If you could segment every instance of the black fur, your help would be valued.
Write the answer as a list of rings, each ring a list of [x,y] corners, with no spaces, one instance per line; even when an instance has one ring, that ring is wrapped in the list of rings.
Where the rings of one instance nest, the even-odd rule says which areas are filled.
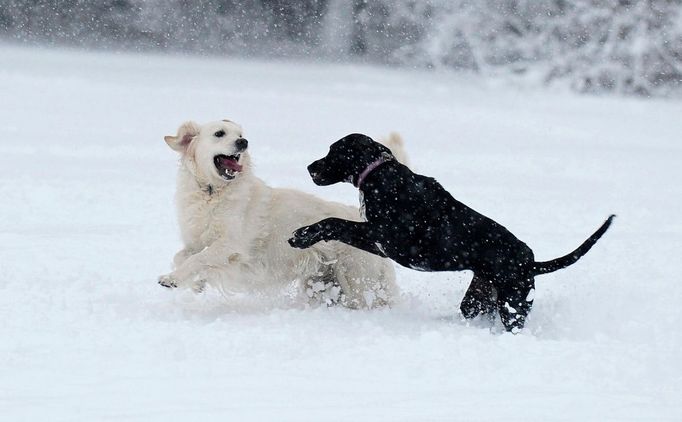
[[[563,257],[546,262],[536,262],[532,250],[501,225],[454,199],[435,179],[416,174],[393,158],[389,149],[362,134],[351,134],[332,144],[327,156],[311,164],[308,169],[315,183],[319,185],[328,185],[347,180],[357,186],[359,175],[372,163],[382,159],[386,160],[368,174],[358,189],[363,193],[366,222],[357,222],[334,218],[329,218],[296,231],[289,242],[293,247],[306,248],[320,241],[336,240],[395,261],[404,266],[423,271],[473,270],[475,276],[460,305],[461,312],[467,318],[473,318],[480,314],[492,314],[497,310],[506,329],[515,332],[522,328],[533,303],[534,276],[558,270],[574,263],[589,250],[610,226],[613,215],[588,239],[573,252]]]

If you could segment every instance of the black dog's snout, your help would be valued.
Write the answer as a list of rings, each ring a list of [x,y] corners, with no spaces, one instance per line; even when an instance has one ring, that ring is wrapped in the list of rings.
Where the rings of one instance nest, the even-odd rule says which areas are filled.
[[[235,145],[238,151],[241,151],[239,152],[246,150],[248,146],[248,142],[247,140],[243,138],[240,138],[235,141]]]
[[[307,169],[311,176],[316,176],[314,175],[320,174],[319,173],[321,169],[321,164],[319,160],[310,164],[307,168]]]

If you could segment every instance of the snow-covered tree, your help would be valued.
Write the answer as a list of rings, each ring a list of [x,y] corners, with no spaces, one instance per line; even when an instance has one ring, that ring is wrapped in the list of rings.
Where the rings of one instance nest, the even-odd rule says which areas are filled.
[[[203,54],[225,54],[323,57],[449,69],[492,75],[516,75],[544,83],[564,83],[579,91],[614,91],[631,94],[660,95],[682,90],[682,0],[197,0],[4,0],[0,5],[0,36],[18,41],[105,47],[180,50]]]

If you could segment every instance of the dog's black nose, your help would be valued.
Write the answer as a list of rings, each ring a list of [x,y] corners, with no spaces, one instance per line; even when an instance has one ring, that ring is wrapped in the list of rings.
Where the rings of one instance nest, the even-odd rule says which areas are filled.
[[[243,138],[240,138],[235,141],[235,145],[238,150],[238,151],[242,151],[246,150],[248,146],[248,142],[247,140]]]
[[[316,161],[312,163],[307,167],[308,172],[314,177],[315,174],[319,173],[319,168],[320,166],[318,162]]]

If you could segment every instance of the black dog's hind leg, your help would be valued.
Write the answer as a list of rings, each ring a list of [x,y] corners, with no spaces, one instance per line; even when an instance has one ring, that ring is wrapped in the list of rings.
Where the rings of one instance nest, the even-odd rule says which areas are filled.
[[[495,307],[495,290],[491,281],[474,273],[474,276],[464,297],[460,305],[460,310],[463,316],[467,319],[472,319],[481,314],[486,315],[494,315]]]
[[[295,231],[289,242],[291,246],[303,249],[307,248],[320,241],[328,241],[333,240],[342,242],[365,251],[385,258],[386,256],[374,236],[375,232],[369,223],[365,222],[358,222],[334,218],[327,218],[309,226],[303,227]]]
[[[532,307],[535,290],[534,289],[534,280],[532,275],[522,280],[506,280],[496,286],[498,294],[497,301],[497,305],[501,320],[507,331],[514,333],[518,333],[524,326],[527,317]]]

